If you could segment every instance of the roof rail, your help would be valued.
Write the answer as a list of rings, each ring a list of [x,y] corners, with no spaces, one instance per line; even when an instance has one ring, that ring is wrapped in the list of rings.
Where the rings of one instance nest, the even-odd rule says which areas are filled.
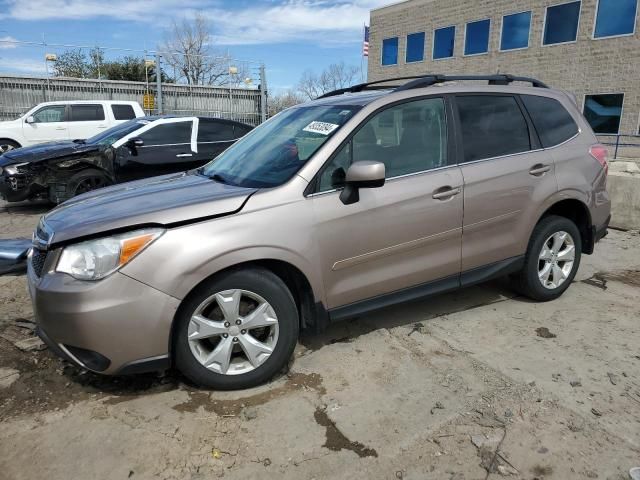
[[[392,78],[370,82],[357,84],[349,87],[338,89],[324,94],[318,97],[319,99],[339,95],[346,93],[354,93],[366,90],[387,89],[392,88],[395,92],[419,88],[425,88],[440,83],[452,81],[470,81],[487,80],[489,85],[507,85],[515,81],[521,82],[530,83],[535,87],[544,88],[549,88],[546,84],[539,80],[533,78],[516,76],[508,74],[478,75],[450,75],[433,74],[429,75],[420,75]],[[393,82],[400,80],[411,80],[403,85],[379,85],[384,83]]]
[[[427,75],[409,82],[395,89],[394,91],[402,91],[417,88],[429,87],[435,84],[453,81],[464,81],[487,80],[489,85],[507,85],[515,81],[530,83],[535,87],[544,88],[549,88],[545,83],[533,78],[516,76],[508,74],[496,74],[494,75]]]
[[[357,93],[365,90],[388,89],[392,88],[394,89],[400,87],[397,85],[380,85],[378,84],[402,80],[411,80],[424,78],[424,75],[416,75],[412,76],[400,77],[375,81],[362,83],[328,92],[316,98],[320,99],[343,94],[346,93]]]

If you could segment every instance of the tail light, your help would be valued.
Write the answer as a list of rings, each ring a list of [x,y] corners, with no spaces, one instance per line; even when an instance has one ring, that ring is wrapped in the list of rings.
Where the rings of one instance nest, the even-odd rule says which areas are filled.
[[[605,146],[599,144],[595,144],[590,147],[589,151],[590,155],[598,161],[601,165],[605,172],[608,172],[608,151]]]

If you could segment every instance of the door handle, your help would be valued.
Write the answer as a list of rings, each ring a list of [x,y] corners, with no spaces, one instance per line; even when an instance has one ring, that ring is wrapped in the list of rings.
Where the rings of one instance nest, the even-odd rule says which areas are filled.
[[[105,125],[98,125],[97,128],[103,129],[108,127]]]
[[[56,127],[56,130],[63,131],[67,129],[64,127]]]
[[[551,167],[549,165],[537,164],[536,163],[529,171],[530,174],[534,176],[541,176],[545,173],[549,171],[550,171]]]
[[[190,153],[180,153],[182,154],[178,154],[175,156],[179,158],[186,157],[192,157],[192,154]]]
[[[460,187],[450,188],[452,187],[443,187],[433,192],[432,198],[440,200],[449,198],[454,196],[460,193],[461,191]]]

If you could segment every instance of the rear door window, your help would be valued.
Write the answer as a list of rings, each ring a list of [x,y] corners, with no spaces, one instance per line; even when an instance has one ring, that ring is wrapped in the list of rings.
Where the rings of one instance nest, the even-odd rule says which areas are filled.
[[[111,107],[115,120],[128,120],[136,118],[134,110],[132,106],[127,104],[112,104]]]
[[[231,141],[235,138],[234,133],[233,124],[207,119],[199,119],[198,143],[211,142],[222,142]]]
[[[70,105],[70,121],[100,121],[105,119],[104,109],[102,105],[97,104],[95,105]]]
[[[529,131],[527,122],[514,96],[476,95],[456,96],[456,102],[460,121],[465,163],[466,162],[503,156],[527,151],[531,149]]]
[[[575,136],[578,132],[578,127],[573,118],[559,101],[551,98],[533,95],[521,95],[521,99],[531,118],[538,134],[543,147],[548,148],[559,144]]]
[[[145,146],[154,146],[180,144],[189,144],[191,141],[192,121],[180,121],[182,122],[162,123],[141,134],[139,138],[143,140]]]

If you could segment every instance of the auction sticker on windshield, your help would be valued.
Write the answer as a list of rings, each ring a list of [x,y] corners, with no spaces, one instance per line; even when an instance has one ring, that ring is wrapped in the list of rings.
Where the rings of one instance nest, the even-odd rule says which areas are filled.
[[[325,135],[329,135],[332,132],[339,127],[339,125],[330,123],[317,121],[313,121],[303,129],[303,131]]]

